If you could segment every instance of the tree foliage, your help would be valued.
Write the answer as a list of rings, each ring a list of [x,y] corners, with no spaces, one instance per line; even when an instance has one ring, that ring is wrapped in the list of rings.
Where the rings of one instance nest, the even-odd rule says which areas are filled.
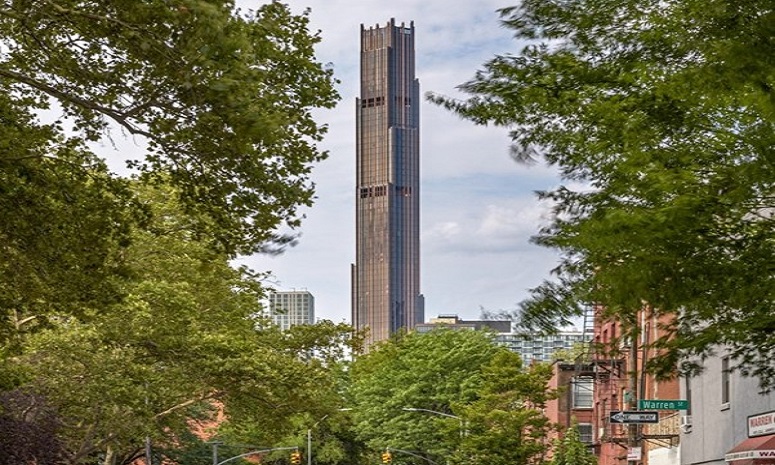
[[[664,354],[651,369],[668,376],[679,362],[710,353],[719,343],[729,346],[743,373],[758,375],[765,385],[775,382],[773,331],[775,292],[773,266],[775,255],[774,177],[775,61],[772,56],[775,12],[767,1],[689,0],[659,2],[587,0],[566,3],[526,0],[518,6],[501,10],[503,24],[525,45],[519,54],[498,56],[486,63],[473,79],[459,87],[471,97],[463,102],[431,94],[430,99],[477,123],[507,126],[517,159],[542,158],[559,168],[565,184],[539,195],[554,202],[554,219],[534,241],[564,253],[555,278],[533,289],[533,298],[522,304],[523,323],[548,328],[561,325],[580,315],[584,305],[599,304],[624,322],[641,307],[664,315],[681,315],[663,328],[670,336],[654,342]],[[696,366],[683,364],[690,373]]]
[[[17,354],[3,360],[6,371],[18,373],[17,387],[9,392],[31,392],[38,401],[35,405],[19,405],[18,410],[56,412],[58,441],[62,444],[61,464],[74,464],[92,461],[96,455],[107,452],[123,457],[133,457],[142,450],[146,436],[165,447],[179,446],[197,418],[210,422],[216,435],[219,427],[230,425],[231,437],[241,442],[279,439],[289,428],[285,418],[303,411],[322,415],[340,404],[330,366],[340,360],[353,337],[349,326],[326,322],[298,331],[284,332],[257,317],[261,311],[260,300],[264,289],[257,274],[230,267],[226,255],[211,251],[207,244],[193,239],[187,216],[175,212],[176,198],[173,192],[152,190],[140,194],[154,218],[144,230],[133,231],[131,245],[124,249],[127,278],[121,282],[124,298],[81,319],[66,315],[51,319],[50,325],[24,337]],[[216,405],[226,415],[219,425],[213,423]]]
[[[491,334],[478,331],[458,331],[443,329],[425,333],[411,333],[397,337],[381,345],[355,362],[352,369],[352,386],[350,391],[355,427],[360,437],[375,451],[390,449],[396,450],[395,458],[401,462],[426,463],[399,451],[406,451],[438,464],[450,459],[465,463],[533,463],[528,461],[514,461],[531,455],[547,422],[539,409],[547,395],[545,374],[523,370],[518,356],[495,344]]]
[[[331,107],[338,97],[331,72],[315,61],[313,46],[320,38],[309,33],[307,15],[293,15],[286,5],[273,1],[248,14],[235,13],[233,0],[132,1],[36,0],[4,3],[0,10],[0,29],[3,39],[0,54],[0,94],[4,95],[10,112],[63,111],[67,120],[44,126],[26,120],[18,130],[51,140],[74,131],[74,137],[93,142],[107,137],[112,125],[147,144],[147,149],[133,154],[129,164],[149,179],[177,186],[184,208],[209,220],[197,222],[198,232],[227,253],[251,253],[287,243],[288,239],[277,234],[277,226],[298,226],[297,206],[311,204],[313,189],[308,179],[310,164],[326,157],[315,148],[326,129],[313,121],[310,112],[315,107]],[[35,153],[14,147],[14,153],[2,158],[5,165],[43,156],[68,164],[53,153]]]
[[[359,436],[375,451],[389,447],[417,451],[436,457],[453,449],[459,439],[460,424],[458,420],[422,411],[415,412],[402,410],[406,408],[421,408],[453,415],[451,408],[454,402],[467,402],[477,398],[481,368],[499,349],[485,332],[438,330],[426,334],[412,333],[400,335],[380,345],[355,361],[352,367],[351,387],[348,393],[353,406],[353,415]]]
[[[577,424],[575,422],[565,431],[561,439],[555,441],[552,459],[549,465],[595,465],[597,462],[596,456],[589,450],[588,446],[581,441]]]
[[[543,413],[547,401],[556,394],[547,387],[552,372],[547,364],[538,364],[525,368],[517,354],[504,350],[494,356],[482,369],[482,382],[478,399],[456,410],[465,420],[465,431],[460,446],[452,458],[451,463],[478,465],[522,465],[543,463],[543,458],[548,448],[546,437],[551,428],[550,421]]]
[[[4,2],[0,9],[0,268],[0,392],[3,402],[0,421],[11,429],[5,440],[30,436],[25,445],[55,437],[32,458],[39,463],[129,462],[142,454],[146,436],[163,450],[195,449],[201,445],[189,433],[196,419],[211,420],[217,406],[227,417],[211,434],[229,434],[236,440],[274,440],[288,433],[284,418],[293,415],[324,415],[340,404],[331,367],[360,342],[349,326],[327,322],[283,333],[259,317],[264,275],[229,265],[236,254],[280,251],[299,222],[298,207],[312,204],[313,186],[308,178],[312,164],[326,157],[315,145],[327,130],[311,118],[313,108],[331,107],[338,98],[331,71],[316,61],[313,48],[320,38],[308,30],[308,14],[293,15],[286,5],[274,1],[249,12],[235,11],[233,0],[129,1],[33,0]],[[116,136],[130,136],[137,148],[125,155],[132,174],[124,178],[111,172],[105,160],[93,153],[94,144],[112,144]]]
[[[313,48],[320,38],[308,32],[308,14],[293,15],[286,6],[274,1],[248,13],[234,12],[233,0],[127,1],[35,0],[4,3],[0,10],[0,204],[0,270],[5,278],[0,285],[0,340],[3,350],[12,352],[17,337],[47,326],[49,316],[67,314],[78,318],[121,299],[120,283],[125,277],[122,248],[129,244],[129,231],[148,220],[148,210],[135,199],[127,181],[110,172],[105,161],[91,151],[95,143],[112,144],[115,137],[129,136],[138,145],[134,151],[121,153],[134,168],[137,183],[171,186],[189,220],[188,232],[212,249],[228,254],[278,251],[293,238],[282,232],[299,225],[297,207],[311,204],[314,189],[308,178],[312,164],[326,157],[315,146],[327,129],[312,120],[311,109],[331,106],[338,99],[331,71],[315,61]]]
[[[17,338],[22,334],[46,326],[50,315],[67,313],[76,316],[82,315],[89,310],[115,301],[117,293],[115,278],[121,277],[122,269],[116,253],[127,241],[129,228],[143,221],[144,213],[134,205],[125,180],[111,178],[104,163],[87,151],[77,139],[65,139],[56,135],[56,129],[50,126],[37,126],[29,111],[10,99],[9,95],[0,93],[0,171],[0,260],[0,271],[4,277],[0,285],[0,343],[5,351],[12,351]]]

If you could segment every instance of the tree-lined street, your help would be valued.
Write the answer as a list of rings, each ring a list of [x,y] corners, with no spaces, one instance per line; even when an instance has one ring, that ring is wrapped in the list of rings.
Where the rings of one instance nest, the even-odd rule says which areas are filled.
[[[316,196],[310,170],[329,155],[316,146],[328,129],[312,113],[337,103],[336,77],[313,53],[321,35],[309,29],[309,13],[293,14],[285,4],[270,1],[251,12],[237,12],[229,0],[6,0],[0,12],[0,465],[127,465],[247,463],[254,451],[272,465],[565,465],[594,463],[574,427],[562,431],[546,417],[546,403],[562,394],[548,387],[552,367],[524,362],[483,331],[398,332],[387,341],[364,350],[364,335],[347,324],[324,320],[282,331],[267,318],[262,302],[271,288],[267,274],[233,265],[240,254],[277,254],[298,239],[297,229]],[[492,58],[462,86],[466,101],[431,93],[427,99],[476,124],[508,127],[516,161],[544,161],[560,170],[563,184],[538,196],[554,203],[553,216],[533,240],[563,253],[558,269],[516,310],[502,313],[523,326],[549,331],[564,327],[593,304],[604,318],[622,322],[637,357],[639,311],[657,315],[665,335],[642,344],[660,353],[646,367],[663,378],[696,375],[704,359],[724,347],[735,370],[759,379],[762,397],[775,382],[775,266],[775,61],[775,10],[765,0],[569,1],[524,0],[500,11],[503,24],[524,47]],[[137,142],[124,175],[114,173],[92,147],[126,135]],[[634,412],[638,421],[656,422],[660,415]],[[627,424],[629,410],[610,420]]]

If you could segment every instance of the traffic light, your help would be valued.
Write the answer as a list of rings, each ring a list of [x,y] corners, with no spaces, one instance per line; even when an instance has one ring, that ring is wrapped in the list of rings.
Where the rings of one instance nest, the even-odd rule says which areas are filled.
[[[392,454],[388,451],[386,451],[381,454],[382,462],[384,464],[390,464],[392,461]]]
[[[291,464],[295,465],[299,465],[301,462],[301,453],[297,451],[295,451],[290,454],[290,460]]]

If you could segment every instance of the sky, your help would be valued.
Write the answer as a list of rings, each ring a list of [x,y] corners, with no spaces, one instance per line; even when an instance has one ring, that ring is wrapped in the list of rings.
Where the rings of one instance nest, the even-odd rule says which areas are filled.
[[[320,148],[329,152],[329,158],[315,166],[312,176],[318,196],[314,206],[306,210],[298,245],[277,256],[252,256],[240,260],[257,271],[272,271],[270,283],[278,290],[306,290],[314,294],[316,318],[350,322],[350,269],[355,253],[355,99],[358,95],[360,26],[384,26],[393,17],[397,24],[415,22],[416,71],[422,94],[428,91],[462,99],[455,87],[473,77],[476,70],[497,54],[518,53],[521,47],[499,23],[498,9],[512,4],[489,0],[450,2],[446,0],[291,0],[286,2],[296,14],[310,8],[311,30],[320,30],[322,41],[315,50],[319,62],[332,64],[342,99],[335,109],[316,111],[316,120],[329,126],[329,131]],[[421,107],[421,290],[425,297],[425,321],[440,314],[455,314],[465,319],[478,319],[482,311],[512,310],[529,295],[527,290],[540,284],[559,261],[556,252],[529,243],[529,238],[548,222],[548,205],[539,203],[533,191],[554,188],[560,180],[547,166],[518,164],[509,157],[507,129],[478,126],[424,100]],[[260,3],[250,0],[237,0],[241,9],[257,8]]]

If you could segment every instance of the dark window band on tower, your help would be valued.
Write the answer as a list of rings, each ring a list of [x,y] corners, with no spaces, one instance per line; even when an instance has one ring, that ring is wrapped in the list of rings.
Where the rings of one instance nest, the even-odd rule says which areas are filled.
[[[377,186],[361,187],[359,191],[360,193],[360,198],[375,197],[381,197],[387,195],[387,186],[381,185],[382,186]]]
[[[375,98],[370,98],[362,100],[361,101],[361,108],[369,108],[377,106],[380,106],[384,104],[384,98],[382,97],[377,97]]]

